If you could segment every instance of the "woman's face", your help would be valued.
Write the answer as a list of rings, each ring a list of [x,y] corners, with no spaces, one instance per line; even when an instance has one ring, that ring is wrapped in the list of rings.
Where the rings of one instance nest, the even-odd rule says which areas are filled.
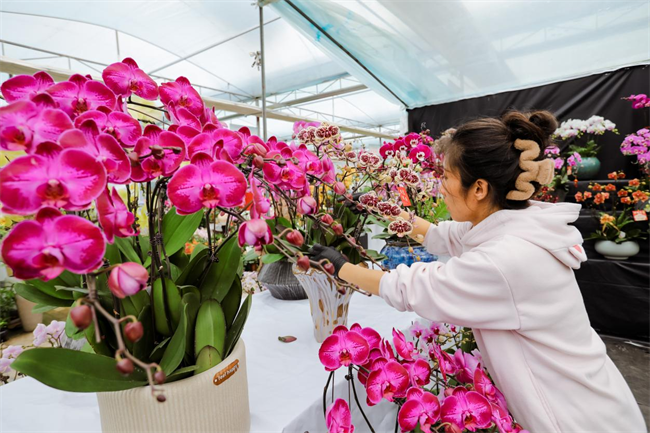
[[[455,171],[449,168],[445,165],[443,178],[441,192],[445,200],[446,205],[452,219],[458,222],[463,222],[472,220],[472,215],[473,213],[466,202],[466,197],[467,195],[463,190],[460,178]]]

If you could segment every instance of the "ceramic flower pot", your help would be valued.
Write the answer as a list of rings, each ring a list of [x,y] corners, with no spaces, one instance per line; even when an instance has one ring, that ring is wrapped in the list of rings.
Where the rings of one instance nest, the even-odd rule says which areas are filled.
[[[322,343],[332,332],[334,328],[340,325],[347,326],[347,321],[350,298],[352,294],[352,290],[346,290],[345,294],[339,293],[336,287],[330,280],[325,273],[310,268],[306,273],[294,266],[292,269],[294,274],[303,287],[309,300],[311,314],[314,325],[314,336],[317,342]]]
[[[381,253],[388,257],[381,264],[388,269],[395,269],[400,264],[405,264],[409,266],[414,263],[419,262],[432,262],[437,260],[437,256],[429,253],[422,245],[412,242],[411,243],[414,252],[409,252],[409,245],[404,241],[387,241],[386,245],[382,248]]]
[[[115,392],[97,393],[103,433],[119,433],[164,432],[183,433],[206,432],[250,432],[250,416],[245,349],[243,341],[239,340],[232,353],[218,365],[196,376],[163,385],[166,402],[160,403],[151,395],[149,386]]]
[[[595,250],[609,260],[625,260],[639,253],[640,248],[637,242],[633,241],[628,241],[618,244],[612,241],[606,240],[600,240],[595,243]]]
[[[581,162],[577,163],[575,170],[576,175],[579,180],[590,180],[595,179],[600,169],[601,163],[597,157],[583,157]]]
[[[282,260],[263,265],[258,275],[258,281],[266,287],[274,298],[285,300],[298,300],[307,299],[307,295],[303,287],[293,274],[292,269],[292,263]]]
[[[33,313],[32,310],[36,304],[16,294],[16,303],[19,315],[22,325],[23,329],[27,332],[31,332],[35,329],[38,324],[42,322],[43,317],[43,313]]]

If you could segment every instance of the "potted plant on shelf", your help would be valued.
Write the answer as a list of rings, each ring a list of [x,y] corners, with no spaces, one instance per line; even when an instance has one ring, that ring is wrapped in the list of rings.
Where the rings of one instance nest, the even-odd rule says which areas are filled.
[[[574,170],[574,174],[581,179],[586,180],[594,179],[600,169],[600,161],[597,157],[600,147],[597,143],[598,137],[604,134],[608,131],[618,134],[615,123],[595,115],[586,120],[574,119],[570,119],[562,122],[560,126],[555,132],[554,137],[568,142],[568,149],[564,152],[566,158],[576,154],[580,155],[581,159],[577,164]]]
[[[306,171],[281,152],[289,146],[272,138],[267,143],[244,128],[234,132],[221,123],[185,77],[159,85],[143,72],[131,58],[105,68],[103,82],[77,74],[57,84],[45,73],[13,77],[2,84],[2,93],[8,105],[0,108],[0,149],[24,152],[0,170],[0,199],[4,212],[34,217],[14,225],[2,241],[2,258],[21,281],[15,290],[42,309],[71,306],[64,333],[70,339],[87,339],[87,344],[81,352],[62,348],[34,348],[17,355],[12,367],[54,388],[76,392],[98,392],[103,431],[247,431],[250,425],[244,344],[240,337],[251,306],[252,296],[242,297],[242,247],[247,245],[261,250],[275,241],[266,222],[269,200],[281,195],[292,205],[311,196]],[[207,245],[191,240],[202,224]],[[226,215],[227,224],[216,224],[221,214]],[[213,410],[227,401],[228,411]],[[184,251],[188,241],[193,251]],[[247,203],[247,194],[256,198]]]
[[[588,188],[592,191],[578,192],[575,197],[577,202],[584,202],[590,205],[594,210],[594,216],[598,219],[599,228],[586,239],[596,240],[595,247],[596,251],[608,259],[617,260],[625,260],[639,252],[638,239],[646,239],[648,234],[647,213],[650,209],[648,201],[650,197],[647,180],[632,179],[625,185],[620,185],[619,180],[624,179],[625,175],[621,172],[613,172],[607,176],[615,181],[606,185],[592,184]]]

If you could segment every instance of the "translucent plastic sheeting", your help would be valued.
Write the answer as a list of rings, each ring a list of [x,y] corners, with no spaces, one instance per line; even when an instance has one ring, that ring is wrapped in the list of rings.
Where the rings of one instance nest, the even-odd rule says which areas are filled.
[[[623,66],[650,62],[650,2],[646,0],[629,1],[515,0],[431,0],[427,1],[327,0],[281,0],[272,3],[273,9],[329,54],[338,58],[349,72],[365,84],[386,97],[412,107],[435,104],[534,86],[618,68]]]
[[[260,72],[252,66],[254,59],[249,53],[260,50],[259,26],[259,13],[252,0],[170,1],[61,1],[57,0],[29,1],[3,0],[0,4],[0,38],[5,42],[3,55],[14,58],[29,59],[35,63],[94,74],[104,66],[128,56],[133,57],[144,70],[166,78],[175,78],[180,75],[187,76],[193,83],[213,89],[207,96],[224,96],[219,90],[237,94],[234,100],[246,100],[261,95]],[[281,19],[269,8],[264,8],[267,93],[274,93],[295,89],[338,76],[346,72],[337,62],[330,59],[316,46]],[[48,54],[15,46],[10,43],[46,50],[100,63],[69,61],[65,58],[44,58]]]

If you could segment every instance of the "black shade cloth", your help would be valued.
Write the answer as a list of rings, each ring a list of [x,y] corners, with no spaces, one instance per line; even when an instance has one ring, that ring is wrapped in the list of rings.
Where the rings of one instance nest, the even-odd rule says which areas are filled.
[[[499,116],[512,109],[524,111],[543,109],[553,112],[560,121],[571,118],[586,119],[593,115],[599,115],[616,123],[620,136],[609,132],[599,138],[601,167],[596,179],[607,179],[607,173],[618,170],[624,170],[628,179],[639,176],[638,168],[634,163],[636,158],[623,155],[620,151],[620,144],[625,136],[650,124],[650,109],[632,109],[631,102],[620,98],[642,93],[650,96],[650,66],[642,65],[576,79],[515,91],[413,109],[408,111],[409,131],[420,131],[428,128],[432,136],[437,137],[442,131],[481,116]],[[648,241],[641,240],[641,253],[625,262],[612,261],[603,258],[593,249],[594,241],[586,241],[584,245],[589,259],[575,274],[593,327],[601,333],[628,338],[650,340],[650,264],[648,260]],[[596,227],[597,222],[584,210],[575,225],[586,238]],[[577,188],[572,188],[570,194],[575,194]]]
[[[621,134],[606,133],[598,141],[602,146],[599,156],[601,167],[597,179],[606,179],[609,172],[624,169],[629,177],[636,176],[637,168],[632,162],[636,159],[620,154],[620,144],[626,135],[650,124],[650,109],[632,109],[631,102],[620,98],[641,93],[650,94],[650,66],[642,65],[576,79],[520,90],[413,109],[408,111],[409,131],[419,132],[423,129],[429,129],[435,138],[443,131],[480,116],[498,116],[512,109],[527,111],[535,109],[544,109],[553,112],[560,121],[571,118],[586,119],[593,115],[599,115],[614,122]]]

